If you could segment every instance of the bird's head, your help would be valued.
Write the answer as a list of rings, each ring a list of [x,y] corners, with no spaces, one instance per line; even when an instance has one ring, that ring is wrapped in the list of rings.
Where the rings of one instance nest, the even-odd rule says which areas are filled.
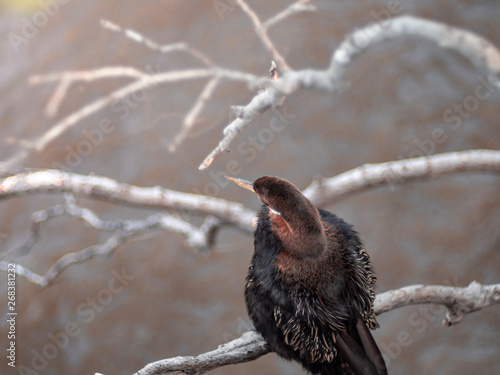
[[[313,242],[320,241],[323,245],[325,234],[318,210],[301,192],[294,184],[282,178],[269,176],[263,176],[252,182],[238,178],[226,177],[226,178],[244,188],[251,191],[257,195],[261,201],[268,209],[268,215],[274,230],[283,240],[290,243],[299,244],[313,240]]]
[[[263,176],[253,182],[238,178],[226,177],[226,178],[244,188],[251,191],[256,194],[264,205],[268,207],[271,213],[275,215],[281,215],[288,216],[287,214],[295,209],[297,205],[306,201],[309,202],[302,194],[298,188],[290,182],[284,179],[277,177]]]

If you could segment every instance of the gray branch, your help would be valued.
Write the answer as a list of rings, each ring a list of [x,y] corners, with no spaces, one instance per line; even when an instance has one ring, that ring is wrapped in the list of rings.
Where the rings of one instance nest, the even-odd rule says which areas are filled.
[[[220,221],[212,216],[207,216],[204,222],[200,228],[173,215],[157,213],[149,216],[143,220],[104,220],[100,218],[90,209],[81,207],[77,204],[74,196],[69,193],[64,193],[65,203],[56,205],[33,213],[31,220],[31,232],[23,245],[0,255],[0,270],[7,271],[9,261],[18,257],[30,253],[40,237],[40,228],[42,224],[56,217],[67,215],[81,220],[94,229],[111,232],[111,236],[103,243],[91,246],[81,250],[63,255],[52,265],[43,276],[20,264],[16,264],[16,273],[26,278],[31,282],[41,287],[45,287],[53,283],[66,268],[74,264],[84,262],[96,256],[110,255],[126,242],[135,237],[146,234],[154,230],[167,230],[184,234],[187,238],[188,245],[201,251],[206,251],[211,248],[213,240],[213,232],[220,226]]]
[[[176,191],[159,186],[153,187],[141,187],[119,182],[108,177],[96,176],[88,176],[56,170],[43,170],[17,174],[0,180],[0,199],[26,194],[53,193],[71,192],[76,195],[97,199],[103,199],[117,203],[152,208],[175,210],[181,214],[190,213],[201,215],[212,215],[227,223],[235,225],[246,231],[253,231],[252,221],[255,216],[255,211],[249,209],[239,203],[213,197]]]
[[[435,43],[444,48],[451,49],[467,58],[476,67],[488,71],[496,81],[496,85],[500,87],[500,52],[497,47],[484,38],[468,30],[457,28],[444,24],[411,16],[399,16],[383,22],[374,22],[348,35],[332,55],[329,67],[325,70],[287,70],[275,81],[268,83],[267,90],[256,95],[246,106],[240,107],[245,116],[232,121],[224,130],[222,140],[200,165],[199,169],[207,169],[215,158],[228,149],[230,144],[235,137],[260,114],[271,108],[276,107],[285,94],[291,94],[302,88],[317,89],[333,93],[339,92],[345,88],[345,76],[347,68],[358,55],[379,43],[394,39],[411,36],[422,38]]]
[[[376,295],[374,310],[377,315],[400,307],[417,304],[433,304],[446,306],[448,310],[444,322],[445,327],[459,323],[464,315],[474,312],[492,305],[500,303],[500,284],[483,285],[473,281],[468,287],[429,286],[417,285],[409,286]],[[270,352],[270,348],[262,337],[253,330],[245,333],[240,337],[212,351],[196,356],[182,356],[165,359],[149,364],[133,375],[140,375],[181,374],[198,375],[222,366],[231,365],[252,361]]]
[[[0,199],[24,194],[43,193],[72,193],[65,196],[65,204],[52,207],[33,213],[31,232],[24,245],[12,252],[16,255],[29,252],[36,243],[40,235],[40,224],[54,217],[66,214],[80,219],[95,229],[113,232],[112,236],[103,243],[63,256],[42,276],[18,264],[18,273],[39,286],[47,286],[69,265],[85,261],[91,257],[112,253],[127,240],[142,233],[156,229],[162,229],[181,233],[185,235],[190,246],[203,250],[211,248],[214,240],[214,234],[223,223],[235,225],[249,233],[253,231],[256,212],[241,204],[217,198],[180,192],[160,187],[139,187],[118,182],[109,178],[97,176],[85,176],[72,173],[53,170],[20,173],[0,180]],[[426,180],[446,175],[471,172],[500,173],[500,151],[486,150],[471,150],[460,152],[439,154],[431,156],[376,164],[367,164],[334,177],[316,180],[303,192],[316,206],[323,206],[341,197],[380,186],[395,186],[399,184],[421,180]],[[178,215],[154,214],[144,220],[126,220],[104,221],[88,209],[77,206],[71,194],[108,200],[118,203],[178,211]],[[181,218],[183,213],[192,213],[206,215],[205,223],[199,228]],[[2,254],[1,260],[11,259],[12,253]],[[7,264],[0,262],[0,270],[5,269]]]
[[[435,155],[375,164],[366,164],[331,178],[323,178],[312,182],[303,192],[316,206],[324,206],[335,200],[351,194],[381,186],[388,186],[393,187],[397,185],[420,180],[424,181],[451,174],[481,172],[500,174],[500,151],[488,150],[467,150],[467,151],[444,153]]]

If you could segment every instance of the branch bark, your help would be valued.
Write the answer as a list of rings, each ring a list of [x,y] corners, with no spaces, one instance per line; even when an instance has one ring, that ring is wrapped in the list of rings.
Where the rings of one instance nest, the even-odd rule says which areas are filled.
[[[267,33],[266,29],[261,22],[258,16],[248,5],[244,0],[236,0],[241,9],[246,13],[251,20],[254,26],[256,35],[257,35],[265,47],[271,54],[273,58],[277,63],[279,67],[283,70],[290,70],[290,66],[288,64],[285,59],[274,45],[270,39]]]
[[[0,181],[0,200],[22,194],[70,192],[77,195],[134,205],[202,214],[212,215],[224,221],[235,225],[249,233],[253,230],[253,219],[256,213],[239,203],[213,197],[186,193],[160,187],[140,187],[118,182],[110,178],[98,176],[87,176],[55,170],[46,170],[16,174]],[[376,164],[367,164],[334,177],[321,179],[313,182],[302,192],[318,206],[322,206],[340,197],[383,185],[393,186],[404,183],[435,178],[452,174],[475,172],[500,173],[500,151],[488,150],[470,150]]]
[[[376,295],[374,307],[376,315],[400,307],[417,304],[434,304],[446,306],[449,310],[443,323],[446,326],[459,323],[464,315],[477,311],[492,305],[500,303],[500,284],[484,285],[473,281],[468,287],[429,286],[417,285],[409,286]],[[212,351],[196,356],[177,357],[165,359],[149,364],[133,375],[155,375],[177,373],[193,375],[198,375],[222,366],[237,364],[254,360],[271,351],[265,340],[255,331],[250,331],[245,333],[240,337]]]
[[[31,282],[42,288],[52,284],[66,268],[77,263],[84,262],[96,256],[110,255],[126,242],[135,237],[146,234],[154,230],[167,230],[184,234],[187,238],[188,245],[202,252],[210,249],[213,241],[213,233],[220,225],[220,221],[212,216],[207,216],[203,224],[199,228],[181,218],[167,214],[153,214],[142,220],[103,220],[89,209],[78,206],[73,195],[65,192],[65,202],[46,209],[34,212],[31,219],[31,233],[23,245],[0,255],[0,270],[7,271],[9,261],[28,254],[32,249],[40,237],[40,225],[53,218],[65,215],[77,218],[85,222],[88,226],[101,231],[111,232],[110,237],[102,243],[91,246],[81,250],[63,255],[52,265],[43,276],[20,264],[16,264],[16,273],[26,278]]]
[[[400,16],[381,23],[377,22],[371,23],[347,36],[333,54],[329,66],[326,70],[289,70],[284,72],[279,79],[268,84],[267,95],[258,94],[241,110],[250,114],[242,121],[234,121],[224,129],[224,136],[216,147],[198,167],[202,170],[208,168],[215,158],[228,149],[231,142],[242,129],[254,120],[260,114],[269,109],[278,105],[283,95],[292,93],[302,88],[317,89],[333,93],[341,91],[345,86],[345,77],[347,68],[358,55],[374,45],[393,39],[410,36],[414,36],[422,38],[459,53],[469,60],[476,68],[485,69],[491,74],[496,85],[500,87],[500,50],[490,42],[478,35],[469,31],[433,21],[410,16]]]
[[[375,164],[367,164],[330,178],[324,178],[312,182],[303,192],[316,206],[325,206],[333,201],[355,193],[380,186],[391,186],[419,180],[427,180],[452,174],[475,172],[481,172],[500,173],[500,151],[488,150],[467,150],[467,151],[447,153]]]
[[[92,198],[104,199],[109,201],[137,206],[176,210],[181,213],[190,213],[212,215],[225,222],[233,224],[244,230],[249,232],[253,230],[252,220],[255,216],[255,211],[249,209],[239,203],[213,197],[181,192],[161,187],[139,187],[132,185],[118,182],[110,178],[98,176],[87,176],[56,170],[45,170],[18,174],[0,180],[0,199],[26,194],[41,193],[57,193],[70,192],[76,195]]]
[[[59,82],[47,108],[48,113],[54,115],[72,83],[82,79],[87,80],[115,77],[124,77],[135,78],[135,81],[89,104],[58,122],[47,132],[38,139],[28,142],[29,147],[24,147],[4,163],[6,166],[20,164],[32,153],[42,151],[53,141],[81,120],[100,110],[113,101],[152,85],[197,79],[209,79],[211,83],[198,100],[201,108],[205,97],[209,97],[217,80],[222,79],[244,82],[252,87],[266,83],[267,89],[260,92],[245,106],[239,107],[237,118],[224,129],[222,139],[200,165],[199,169],[207,169],[216,157],[228,149],[233,139],[261,113],[279,104],[284,95],[293,93],[301,88],[318,89],[333,93],[340,91],[344,87],[345,71],[354,58],[369,47],[387,40],[408,36],[417,36],[458,52],[471,61],[476,67],[485,69],[491,73],[493,82],[500,86],[500,51],[490,42],[478,35],[469,31],[432,21],[409,16],[396,17],[382,23],[374,22],[348,35],[332,55],[331,61],[327,70],[287,70],[288,65],[267,36],[267,28],[283,18],[300,11],[312,10],[314,7],[307,5],[307,1],[299,1],[263,24],[243,0],[237,0],[240,6],[253,22],[258,36],[277,62],[285,70],[278,80],[271,82],[266,78],[243,72],[233,71],[217,67],[202,53],[182,42],[164,45],[159,44],[141,35],[133,30],[125,29],[108,21],[102,21],[103,26],[108,29],[122,33],[128,38],[163,53],[181,51],[191,54],[208,68],[150,74],[125,67],[102,68],[95,71],[85,72],[68,72],[34,77],[29,81],[34,84],[51,81]],[[185,118],[183,129],[188,128],[192,117],[196,118],[199,111],[196,105]]]
[[[90,210],[76,206],[73,198],[66,196],[66,204],[33,213],[31,234],[24,245],[19,250],[25,253],[30,251],[38,239],[40,223],[58,215],[65,214],[81,218],[89,225],[101,230],[118,230],[106,242],[63,256],[42,276],[19,265],[18,273],[41,287],[49,285],[68,265],[85,261],[94,256],[112,253],[126,240],[144,231],[157,228],[183,233],[187,238],[190,246],[203,250],[209,249],[213,240],[213,235],[223,222],[234,224],[248,233],[253,231],[256,212],[241,204],[213,197],[180,192],[160,187],[139,187],[118,182],[109,178],[97,176],[86,176],[54,170],[47,170],[17,174],[0,180],[0,199],[24,194],[43,193],[67,193],[145,207],[151,207],[207,215],[204,225],[199,228],[180,218],[165,214],[152,215],[144,220],[120,220],[111,225],[101,220]],[[334,177],[314,181],[303,193],[317,206],[324,206],[339,198],[362,191],[385,185],[393,186],[413,181],[430,179],[451,174],[470,172],[481,172],[500,173],[500,151],[486,150],[470,150],[461,152],[448,153],[418,158],[364,165]],[[11,254],[3,254],[2,260],[6,259]],[[0,261],[0,271],[5,266]]]

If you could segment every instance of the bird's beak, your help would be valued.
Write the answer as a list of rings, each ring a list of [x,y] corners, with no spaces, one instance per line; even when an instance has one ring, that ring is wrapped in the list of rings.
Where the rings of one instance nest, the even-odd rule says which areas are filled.
[[[254,194],[255,192],[253,188],[253,183],[250,182],[246,180],[238,178],[234,178],[226,176],[225,177],[225,178],[248,190],[252,191]]]

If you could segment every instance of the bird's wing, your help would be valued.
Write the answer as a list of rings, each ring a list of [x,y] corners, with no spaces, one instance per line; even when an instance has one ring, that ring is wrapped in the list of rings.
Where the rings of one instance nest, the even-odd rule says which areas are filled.
[[[341,331],[337,337],[337,347],[338,353],[344,361],[348,363],[352,372],[357,375],[387,375],[387,370],[383,358],[368,328],[363,320],[358,319],[357,323],[351,332]]]

